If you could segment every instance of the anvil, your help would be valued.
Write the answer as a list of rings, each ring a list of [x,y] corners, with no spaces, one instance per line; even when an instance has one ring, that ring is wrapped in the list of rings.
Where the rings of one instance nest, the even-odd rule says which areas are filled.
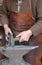
[[[33,49],[38,48],[38,46],[33,46],[35,47],[31,46],[26,46],[22,45],[20,46],[16,46],[12,47],[12,46],[5,48],[0,48],[1,52],[7,57],[9,58],[9,64],[12,65],[25,65],[29,63],[26,63],[25,63],[22,57],[23,57],[24,54],[29,53],[29,51],[31,51]],[[31,64],[29,64],[29,65],[30,65]]]
[[[1,48],[3,47],[0,47],[0,51],[6,56],[9,58],[9,65],[32,65],[27,63],[25,61],[24,63],[23,56],[25,54],[30,52],[28,51],[32,51],[30,50],[40,47],[38,46],[27,46],[21,45],[15,46],[13,43],[12,45],[5,47]],[[16,41],[16,38],[15,39]],[[12,41],[11,40],[11,42],[12,42]]]

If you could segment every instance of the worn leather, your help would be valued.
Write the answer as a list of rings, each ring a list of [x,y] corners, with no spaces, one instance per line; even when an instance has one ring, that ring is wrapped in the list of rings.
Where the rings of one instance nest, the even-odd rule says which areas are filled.
[[[10,26],[12,30],[13,31],[15,31],[13,33],[15,36],[21,32],[29,29],[29,27],[30,29],[33,24],[34,26],[35,21],[33,20],[31,15],[29,14],[25,14],[21,13],[19,14],[12,12],[10,14]]]

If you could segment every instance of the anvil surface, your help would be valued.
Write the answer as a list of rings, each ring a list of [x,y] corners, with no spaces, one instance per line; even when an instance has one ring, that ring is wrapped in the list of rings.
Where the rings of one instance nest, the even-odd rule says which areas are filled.
[[[12,48],[12,46],[5,48],[0,48],[3,50],[1,51],[5,56],[9,57],[9,64],[12,65],[26,65],[24,61],[23,63],[23,58],[22,58],[24,54],[29,53],[29,51],[32,51],[30,50],[40,47],[38,46],[27,46],[21,45],[19,46],[13,46]],[[29,64],[28,63],[28,65],[29,65]]]

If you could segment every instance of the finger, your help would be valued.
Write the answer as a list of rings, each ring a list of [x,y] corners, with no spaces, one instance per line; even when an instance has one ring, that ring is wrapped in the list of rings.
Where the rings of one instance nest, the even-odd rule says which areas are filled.
[[[21,33],[16,36],[16,37],[20,37],[21,35]]]
[[[8,37],[8,34],[9,33],[5,34],[6,38],[7,41]]]
[[[6,41],[8,41],[7,35],[6,37]]]
[[[10,29],[9,32],[12,36],[13,34],[11,30]]]

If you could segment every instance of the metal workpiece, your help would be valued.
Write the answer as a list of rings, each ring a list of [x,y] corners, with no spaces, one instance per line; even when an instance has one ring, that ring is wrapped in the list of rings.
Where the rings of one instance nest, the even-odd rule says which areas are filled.
[[[18,41],[20,37],[18,37],[14,38],[13,35],[14,34],[8,34],[8,37],[7,35],[8,40],[6,44],[8,45],[5,46],[14,46],[15,45],[15,41]],[[7,43],[8,43],[9,44],[7,44]]]

